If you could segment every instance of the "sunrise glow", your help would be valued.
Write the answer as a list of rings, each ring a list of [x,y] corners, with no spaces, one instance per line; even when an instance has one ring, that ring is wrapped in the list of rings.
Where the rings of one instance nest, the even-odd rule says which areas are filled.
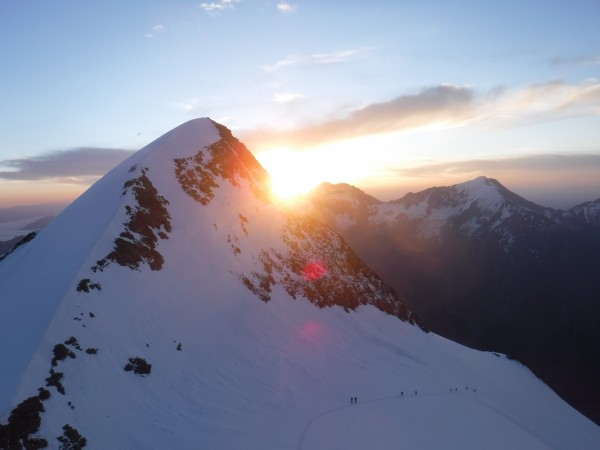
[[[299,196],[304,195],[317,186],[322,182],[327,180],[327,167],[317,164],[312,159],[309,154],[284,148],[280,148],[262,152],[257,156],[259,160],[271,176],[271,187],[273,195],[277,198],[284,200],[289,200]]]

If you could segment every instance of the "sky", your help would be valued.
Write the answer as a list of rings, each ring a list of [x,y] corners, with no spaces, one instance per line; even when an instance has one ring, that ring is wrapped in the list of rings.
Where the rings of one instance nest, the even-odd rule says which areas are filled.
[[[123,159],[179,124],[198,117],[208,117],[229,127],[270,172],[276,185],[289,193],[308,189],[323,181],[350,183],[382,200],[397,199],[411,191],[463,182],[481,175],[495,178],[515,192],[542,205],[565,209],[600,196],[600,0],[460,1],[372,0],[368,1],[172,0],[119,1],[115,0],[0,0],[0,207],[54,201],[70,201]]]

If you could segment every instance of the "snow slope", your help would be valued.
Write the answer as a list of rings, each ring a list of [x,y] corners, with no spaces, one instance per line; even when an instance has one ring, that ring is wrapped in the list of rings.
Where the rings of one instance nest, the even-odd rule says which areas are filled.
[[[249,153],[225,128],[207,119],[197,119],[178,127],[141,150],[94,185],[28,244],[21,247],[0,264],[0,361],[0,443],[42,439],[49,449],[80,445],[95,449],[238,449],[461,448],[590,449],[600,441],[600,429],[562,401],[524,367],[499,355],[474,351],[422,330],[391,289],[357,259],[337,235],[322,225],[274,206],[268,199],[268,176]],[[38,409],[40,419],[14,425],[26,399]],[[136,357],[151,365],[150,373],[145,373]],[[358,396],[358,404],[350,406],[349,397]]]

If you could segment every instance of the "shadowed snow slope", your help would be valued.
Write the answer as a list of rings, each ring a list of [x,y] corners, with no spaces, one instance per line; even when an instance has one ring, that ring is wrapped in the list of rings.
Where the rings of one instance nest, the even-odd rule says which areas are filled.
[[[0,359],[0,448],[187,449],[290,449],[415,448],[506,449],[591,448],[600,441],[600,429],[562,401],[524,367],[498,355],[471,350],[423,330],[395,293],[353,254],[339,236],[323,225],[274,206],[268,198],[268,175],[248,151],[226,128],[208,119],[196,119],[170,131],[113,170],[62,213],[31,242],[22,246],[0,263]]]

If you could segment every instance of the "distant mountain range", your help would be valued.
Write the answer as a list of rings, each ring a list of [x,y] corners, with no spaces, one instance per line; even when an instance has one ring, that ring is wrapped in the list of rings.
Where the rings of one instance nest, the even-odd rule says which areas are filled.
[[[45,204],[25,205],[14,206],[12,207],[0,208],[0,223],[15,222],[13,221],[27,220],[31,221],[32,219],[47,216],[54,216],[64,209],[68,205],[65,203],[43,203]]]
[[[50,223],[56,215],[66,207],[66,204],[60,203],[50,203],[46,204],[27,205],[4,208],[0,208],[0,259],[9,252],[20,242],[31,233],[35,233]]]
[[[432,331],[474,348],[503,352],[523,362],[574,406],[600,424],[600,326],[600,282],[600,200],[585,203],[565,211],[539,206],[515,194],[493,179],[480,177],[468,182],[447,187],[435,187],[388,202],[382,202],[347,184],[323,184],[311,194],[309,204],[310,213],[342,234],[354,250],[389,283]]]
[[[600,428],[562,400],[522,365],[499,354],[472,350],[426,331],[392,288],[367,266],[335,231],[312,218],[270,202],[268,174],[228,129],[208,119],[196,119],[171,130],[108,173],[40,232],[0,261],[0,449],[234,449],[257,450],[440,449],[485,450],[566,448],[586,450],[600,442]]]

